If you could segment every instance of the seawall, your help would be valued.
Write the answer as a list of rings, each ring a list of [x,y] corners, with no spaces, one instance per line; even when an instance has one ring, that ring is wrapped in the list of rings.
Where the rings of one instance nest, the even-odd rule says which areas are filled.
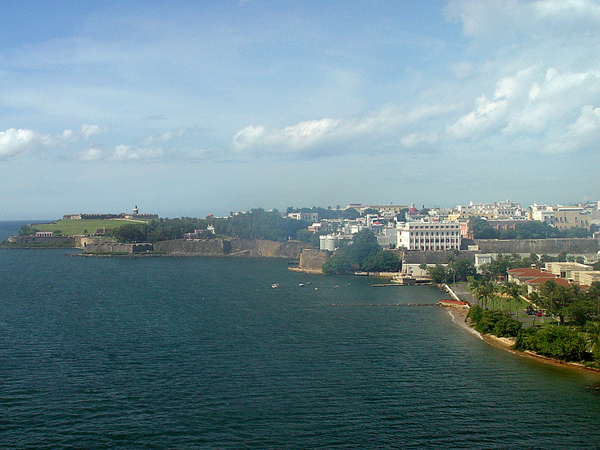
[[[146,243],[140,243],[136,244],[132,243],[116,243],[112,243],[90,244],[84,247],[84,253],[115,253],[136,254],[148,252],[153,250],[152,244]]]
[[[7,241],[14,244],[25,245],[23,246],[29,245],[50,246],[57,245],[72,246],[76,246],[74,237],[62,236],[9,236]]]
[[[280,242],[264,240],[230,239],[212,239],[208,240],[175,240],[158,242],[154,244],[154,251],[171,255],[192,256],[235,256],[258,257],[267,257],[297,259],[307,244],[297,241],[290,241]]]
[[[322,267],[325,262],[331,257],[331,252],[325,250],[311,249],[304,249],[301,253],[298,268],[294,269],[297,270],[312,273],[322,273]]]

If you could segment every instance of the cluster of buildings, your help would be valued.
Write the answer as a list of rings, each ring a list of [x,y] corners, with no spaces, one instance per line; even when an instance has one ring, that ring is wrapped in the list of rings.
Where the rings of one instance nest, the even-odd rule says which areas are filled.
[[[592,266],[573,262],[547,262],[544,269],[530,268],[517,268],[508,271],[508,280],[527,287],[528,293],[538,292],[544,284],[550,280],[561,286],[568,287],[575,285],[583,289],[587,289],[594,282],[600,282],[600,271],[595,271]]]
[[[349,204],[346,209],[352,208],[361,213],[361,217],[354,220],[336,219],[320,219],[316,212],[290,213],[286,216],[300,220],[309,220],[313,224],[308,228],[313,232],[329,232],[320,236],[320,249],[333,251],[351,240],[353,234],[366,228],[374,232],[381,248],[402,248],[408,250],[433,251],[457,250],[461,248],[461,239],[472,238],[468,226],[469,219],[476,217],[486,220],[491,227],[500,230],[516,229],[520,224],[529,221],[545,222],[562,230],[573,228],[585,228],[589,230],[592,225],[600,226],[600,201],[577,206],[543,205],[536,204],[523,208],[520,203],[507,200],[493,203],[470,203],[466,205],[459,205],[455,208],[422,208],[418,210],[413,203],[411,206],[397,204],[377,205]]]

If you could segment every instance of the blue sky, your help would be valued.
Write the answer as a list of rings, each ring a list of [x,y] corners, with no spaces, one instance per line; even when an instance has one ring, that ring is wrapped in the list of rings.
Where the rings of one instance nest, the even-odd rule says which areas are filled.
[[[166,217],[203,216],[259,207],[283,209],[287,206],[334,206],[350,203],[412,203],[430,207],[509,199],[527,203],[571,203],[600,199],[600,52],[600,2],[589,0],[462,0],[406,2],[381,0],[336,2],[247,0],[144,2],[88,1],[4,1],[0,5],[4,23],[0,39],[0,220],[59,217],[66,213],[126,212],[134,207]]]

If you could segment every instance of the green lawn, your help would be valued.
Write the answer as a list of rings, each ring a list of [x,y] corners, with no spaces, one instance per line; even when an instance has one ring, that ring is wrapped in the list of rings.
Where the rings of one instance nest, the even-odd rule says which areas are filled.
[[[92,219],[62,219],[54,222],[43,224],[36,224],[32,226],[39,231],[51,231],[53,232],[59,230],[65,235],[71,236],[75,235],[95,233],[97,230],[105,228],[108,230],[120,227],[124,225],[135,223],[142,224],[148,222],[148,221],[122,219],[106,219],[102,220]]]

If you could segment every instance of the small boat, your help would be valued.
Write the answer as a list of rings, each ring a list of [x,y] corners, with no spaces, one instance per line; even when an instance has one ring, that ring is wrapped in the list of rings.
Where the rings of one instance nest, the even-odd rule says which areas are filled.
[[[302,287],[305,285],[303,283],[299,283],[299,286]]]
[[[335,285],[334,288],[334,289],[338,289],[339,287],[339,285]]]
[[[275,283],[270,286],[274,289],[279,288],[279,284],[278,284]]]

